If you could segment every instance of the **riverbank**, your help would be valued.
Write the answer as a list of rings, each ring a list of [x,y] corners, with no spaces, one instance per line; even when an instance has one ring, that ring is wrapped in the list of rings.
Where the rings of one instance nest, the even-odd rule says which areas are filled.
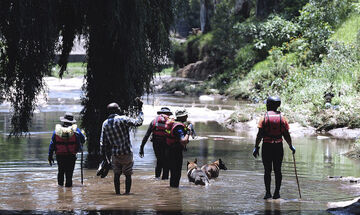
[[[359,176],[359,167],[352,161],[339,155],[350,148],[348,142],[329,138],[322,140],[305,136],[296,140],[296,147],[299,153],[296,154],[297,164],[303,200],[299,200],[293,173],[292,156],[289,150],[284,150],[282,198],[281,202],[263,202],[263,192],[263,172],[261,159],[254,159],[251,154],[257,129],[256,123],[263,110],[258,104],[251,104],[237,100],[212,98],[211,94],[194,97],[188,96],[175,96],[171,94],[157,94],[144,97],[145,122],[131,137],[133,145],[134,157],[133,195],[114,196],[112,173],[104,179],[97,178],[94,170],[85,169],[83,186],[80,182],[80,167],[78,158],[75,170],[73,188],[61,188],[56,185],[56,167],[49,167],[47,163],[47,152],[51,131],[64,111],[70,111],[76,114],[81,110],[80,100],[82,79],[78,79],[47,79],[50,88],[47,103],[39,107],[38,113],[34,114],[34,132],[31,139],[22,139],[16,146],[5,137],[0,147],[2,153],[0,157],[0,177],[4,179],[0,187],[0,197],[4,200],[0,205],[0,210],[74,210],[84,212],[90,210],[149,210],[162,212],[166,210],[179,210],[183,214],[194,211],[213,211],[216,207],[218,215],[225,211],[229,214],[238,212],[261,214],[265,211],[279,211],[283,214],[299,211],[310,214],[318,214],[327,210],[327,203],[357,197],[352,190],[344,189],[347,182],[327,180],[328,175]],[[168,106],[173,110],[185,107],[189,113],[189,120],[194,123],[198,138],[192,139],[184,156],[184,163],[180,189],[168,189],[168,181],[154,180],[153,172],[156,159],[150,142],[145,145],[145,157],[141,158],[137,155],[141,141],[151,121],[161,106]],[[197,186],[187,180],[185,162],[197,158],[201,165],[221,158],[226,164],[228,171],[221,171],[219,178],[211,181],[211,185],[206,187]],[[237,132],[225,128],[226,121],[231,119],[234,112],[242,113],[241,118],[254,130],[242,129]],[[72,88],[66,84],[73,82],[76,87]],[[292,130],[297,127],[292,124]]]
[[[327,129],[320,129],[310,125],[311,123],[304,114],[299,114],[299,112],[294,112],[290,110],[286,104],[283,111],[289,120],[291,136],[295,138],[306,136],[318,136],[318,138],[332,138],[350,140],[354,140],[360,136],[360,128],[351,128],[347,127],[337,128],[336,121],[332,116],[336,110],[328,109],[323,110],[319,117],[323,119],[322,123]],[[169,74],[168,76],[156,78],[154,82],[154,85],[157,92],[168,93],[172,95],[178,95],[182,96],[185,95],[198,96],[199,99],[204,98],[210,100],[217,98],[227,99],[227,97],[223,95],[219,95],[215,89],[210,90],[206,93],[202,88],[204,83],[191,79],[185,78],[171,77]],[[235,105],[232,113],[227,112],[220,117],[217,118],[217,121],[229,129],[239,132],[246,132],[252,136],[256,136],[257,130],[257,123],[265,110],[265,105],[257,103],[248,103],[245,108],[242,106],[240,111]],[[242,100],[237,100],[240,102],[245,102]],[[191,89],[197,89],[192,91]]]

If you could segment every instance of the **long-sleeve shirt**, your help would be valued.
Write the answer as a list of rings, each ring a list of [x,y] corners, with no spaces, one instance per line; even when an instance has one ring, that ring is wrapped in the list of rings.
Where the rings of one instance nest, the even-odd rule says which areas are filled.
[[[76,138],[76,143],[78,146],[78,151],[82,151],[82,145],[85,141],[85,137],[84,135],[78,127],[74,133]],[[51,156],[53,156],[53,152],[55,151],[55,147],[56,141],[55,142],[56,136],[56,131],[54,131],[51,139],[50,142],[48,155]]]
[[[100,140],[101,153],[107,151],[111,148],[111,155],[123,155],[132,153],[132,146],[130,141],[129,128],[131,126],[138,126],[142,125],[143,121],[143,114],[141,111],[136,119],[125,116],[124,115],[120,116],[116,114],[109,115],[111,116],[103,122]]]

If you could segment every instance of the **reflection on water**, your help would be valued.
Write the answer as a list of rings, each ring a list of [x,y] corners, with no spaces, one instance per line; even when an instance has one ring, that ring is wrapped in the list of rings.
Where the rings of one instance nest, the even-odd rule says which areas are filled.
[[[59,118],[64,113],[56,111],[58,103],[54,102],[53,106],[48,107],[48,111],[36,113],[33,122],[31,138],[7,139],[9,116],[5,110],[0,113],[0,178],[0,214],[19,213],[56,214],[66,210],[68,214],[221,214],[321,214],[326,208],[327,202],[349,200],[360,195],[360,190],[343,181],[328,179],[328,176],[349,176],[360,177],[360,164],[340,155],[350,149],[349,142],[332,139],[302,138],[293,140],[297,150],[296,158],[300,184],[303,199],[299,200],[291,152],[284,143],[285,151],[283,166],[283,182],[281,193],[283,199],[275,201],[264,201],[263,167],[260,159],[254,159],[251,154],[254,144],[253,135],[249,136],[229,131],[215,122],[195,123],[195,128],[199,137],[188,145],[188,151],[184,153],[183,171],[179,189],[170,188],[168,181],[154,179],[155,156],[150,142],[145,147],[145,157],[141,159],[137,154],[142,138],[147,130],[147,125],[142,125],[132,137],[135,164],[133,178],[132,195],[115,195],[113,185],[113,174],[111,173],[104,179],[97,177],[94,170],[85,169],[84,176],[84,186],[80,182],[80,159],[77,160],[73,179],[74,187],[70,188],[58,187],[56,182],[57,166],[49,167],[47,163],[48,146],[52,131]],[[187,160],[193,160],[198,159],[199,165],[214,161],[220,158],[226,163],[228,170],[220,172],[220,176],[216,179],[211,181],[209,186],[197,186],[188,182],[185,165]],[[80,110],[78,100],[66,104]],[[174,101],[168,98],[161,105],[170,104],[174,105]],[[124,192],[124,177],[121,176],[121,192]],[[274,178],[272,182],[274,188]]]

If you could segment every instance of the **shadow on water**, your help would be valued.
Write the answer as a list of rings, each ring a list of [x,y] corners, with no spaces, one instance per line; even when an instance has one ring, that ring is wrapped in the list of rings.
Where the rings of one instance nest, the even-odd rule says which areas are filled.
[[[138,155],[140,144],[147,128],[146,124],[137,129],[136,133],[131,135],[134,154],[134,169],[132,195],[127,196],[114,194],[112,172],[104,180],[96,176],[95,170],[85,169],[84,174],[84,186],[80,182],[80,158],[76,162],[72,188],[58,187],[56,182],[57,166],[49,167],[47,163],[47,156],[49,141],[55,125],[63,112],[58,110],[59,101],[75,110],[80,109],[77,98],[72,100],[63,95],[60,99],[50,98],[52,104],[46,107],[46,111],[41,111],[34,116],[31,138],[7,139],[6,135],[8,131],[9,113],[5,111],[0,112],[0,150],[0,214],[122,214],[263,214],[326,214],[327,205],[328,201],[342,201],[352,199],[360,195],[360,189],[356,184],[352,185],[340,180],[330,180],[327,176],[349,176],[360,177],[360,164],[340,155],[350,149],[349,142],[329,138],[320,140],[315,137],[302,138],[293,140],[297,150],[296,156],[299,178],[303,199],[299,202],[296,182],[294,174],[292,155],[284,143],[283,179],[281,193],[282,201],[264,201],[263,166],[260,159],[254,159],[251,154],[254,144],[254,137],[245,133],[240,134],[226,129],[215,122],[194,122],[198,137],[188,145],[188,151],[184,152],[183,170],[179,189],[170,189],[168,181],[154,180],[154,166],[156,161],[151,142],[147,143],[145,147],[145,157],[141,159]],[[228,170],[221,170],[218,178],[210,181],[210,185],[203,187],[189,183],[186,175],[185,166],[187,160],[193,160],[197,157],[199,165],[215,161],[220,158],[225,162]],[[158,105],[176,105],[179,99],[167,99]],[[187,97],[184,101],[188,101],[187,105],[206,106]],[[124,188],[124,179],[122,175],[121,180],[121,193]],[[274,178],[271,185],[274,187]],[[216,101],[213,105],[219,105]]]

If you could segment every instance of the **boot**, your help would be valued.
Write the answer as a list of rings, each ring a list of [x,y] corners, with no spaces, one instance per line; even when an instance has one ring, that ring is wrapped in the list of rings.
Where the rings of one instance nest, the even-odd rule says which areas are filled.
[[[273,195],[273,199],[279,199],[280,197],[280,189],[282,180],[282,176],[281,173],[279,173],[275,175],[275,191]]]
[[[131,177],[131,175],[127,176],[126,175],[126,179],[125,184],[126,182],[125,193],[126,195],[130,194],[132,180]]]
[[[265,199],[265,200],[270,198],[272,197],[270,189],[271,185],[271,174],[269,178],[269,175],[264,175],[264,181],[265,185],[266,193],[263,199]]]
[[[272,198],[272,196],[270,192],[271,191],[267,192],[266,193],[263,199],[266,199],[264,200],[271,198]]]
[[[279,199],[280,197],[279,190],[276,189],[273,195],[273,199]]]

